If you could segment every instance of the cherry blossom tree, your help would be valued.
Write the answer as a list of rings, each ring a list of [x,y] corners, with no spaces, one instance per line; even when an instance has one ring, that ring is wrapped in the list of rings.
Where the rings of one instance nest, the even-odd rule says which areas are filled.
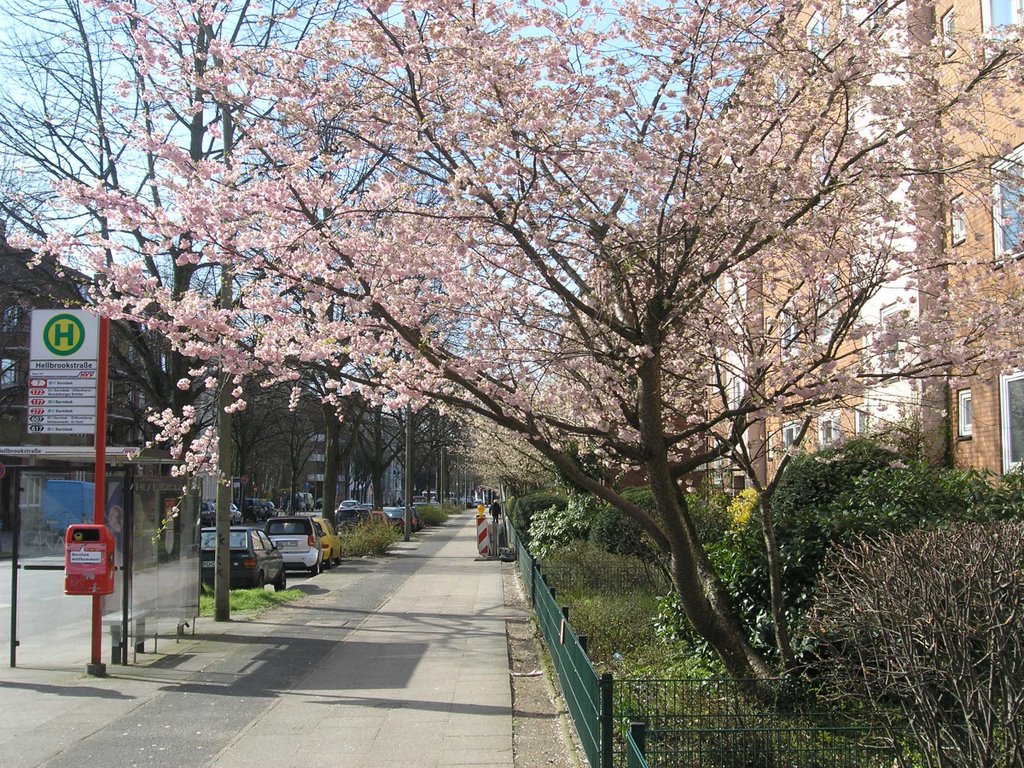
[[[633,517],[670,558],[672,577],[689,620],[736,677],[768,678],[773,671],[750,643],[696,534],[680,480],[737,445],[752,424],[853,395],[871,384],[973,359],[984,330],[1013,327],[1021,302],[1009,289],[992,302],[951,280],[934,193],[940,174],[983,166],[985,159],[952,152],[939,127],[954,118],[959,136],[971,133],[973,107],[999,108],[997,87],[1013,75],[1017,59],[1005,41],[980,42],[949,63],[913,5],[851,2],[843,9],[780,0],[769,3],[623,0],[614,4],[428,0],[353,8],[293,46],[245,48],[222,36],[210,40],[207,67],[178,55],[177,42],[226,13],[219,2],[152,7],[100,4],[130,22],[132,52],[163,107],[135,121],[131,140],[153,160],[145,172],[151,199],[107,187],[62,186],[67,208],[103,211],[106,231],[50,233],[45,248],[93,263],[105,276],[96,300],[115,317],[145,316],[181,352],[243,377],[258,367],[286,381],[311,362],[334,361],[343,375],[334,388],[396,409],[430,399],[464,410],[518,435],[568,479]],[[171,253],[177,265],[217,264],[237,276],[233,303],[204,292],[171,292],[143,268],[155,252]],[[201,115],[207,98],[231,113],[231,159],[196,156],[166,124],[165,114]],[[638,508],[604,481],[610,468],[644,476],[653,493],[655,512]],[[861,311],[886,290],[901,307],[882,328]],[[899,364],[881,366],[871,354],[899,344]],[[1013,286],[1019,265],[1008,263],[998,285]],[[204,122],[209,137],[221,140],[218,124]],[[607,465],[598,469],[577,459],[584,454]]]

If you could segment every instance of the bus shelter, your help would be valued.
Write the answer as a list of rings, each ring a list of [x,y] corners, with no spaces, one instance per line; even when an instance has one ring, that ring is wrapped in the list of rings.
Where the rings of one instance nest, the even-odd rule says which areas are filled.
[[[0,584],[10,590],[10,608],[6,628],[10,665],[63,666],[89,656],[91,633],[91,598],[64,594],[64,539],[68,525],[93,522],[94,486],[93,448],[82,447],[0,446],[0,511],[4,522],[3,555],[10,560]],[[173,463],[165,453],[108,447],[105,486],[105,523],[115,543],[115,590],[101,599],[104,654],[112,664],[130,664],[139,653],[155,652],[160,641],[176,638],[195,625],[200,587],[199,537],[199,499],[193,494],[183,494],[181,480],[170,475]]]

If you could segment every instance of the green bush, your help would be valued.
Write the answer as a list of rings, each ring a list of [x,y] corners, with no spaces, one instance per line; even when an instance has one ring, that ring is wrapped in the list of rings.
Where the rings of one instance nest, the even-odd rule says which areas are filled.
[[[593,510],[596,505],[594,497],[588,495],[570,494],[566,500],[564,507],[554,506],[535,512],[532,517],[529,534],[530,550],[534,556],[543,559],[550,553],[575,541],[586,539],[589,533]]]
[[[820,453],[793,458],[776,490],[772,502],[783,577],[783,595],[798,651],[805,650],[800,644],[801,628],[812,598],[817,577],[827,553],[843,539],[843,532],[856,530],[848,514],[841,511],[857,479],[869,473],[882,470],[901,460],[892,450],[871,441],[859,439]],[[707,544],[708,554],[734,600],[754,644],[771,655],[775,647],[770,605],[769,581],[760,514],[756,510],[745,526],[729,526],[727,511],[723,511],[726,529],[718,539]]]
[[[570,623],[577,633],[588,637],[588,655],[597,665],[610,666],[657,640],[654,634],[651,618],[655,609],[655,597],[648,591],[629,591],[616,594],[606,593],[587,595],[574,595],[570,602]]]
[[[1015,475],[999,480],[979,472],[933,468],[918,460],[906,460],[869,440],[855,440],[835,449],[794,459],[778,487],[772,502],[782,570],[784,601],[799,652],[811,649],[801,642],[806,615],[816,592],[816,583],[828,554],[861,536],[940,527],[957,520],[982,521],[1020,517],[1022,508],[1022,479]],[[755,514],[744,528],[727,532],[720,540],[708,546],[709,555],[736,602],[755,644],[771,653],[774,647],[767,568],[760,517]]]
[[[394,526],[375,519],[363,521],[354,526],[340,531],[343,557],[354,557],[379,556],[385,554],[402,536]]]
[[[426,505],[418,508],[417,513],[420,519],[425,526],[436,526],[447,522],[450,513],[444,508],[432,505]]]
[[[552,507],[564,509],[566,505],[566,496],[564,492],[554,489],[547,489],[516,498],[511,513],[510,511],[512,523],[525,542],[529,544],[530,530],[533,516],[540,510],[546,510]]]

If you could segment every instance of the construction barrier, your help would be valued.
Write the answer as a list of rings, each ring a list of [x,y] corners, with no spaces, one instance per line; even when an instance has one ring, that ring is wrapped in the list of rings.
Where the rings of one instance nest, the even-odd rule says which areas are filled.
[[[477,515],[476,521],[477,525],[478,554],[482,556],[490,556],[489,530],[488,521],[485,515]]]

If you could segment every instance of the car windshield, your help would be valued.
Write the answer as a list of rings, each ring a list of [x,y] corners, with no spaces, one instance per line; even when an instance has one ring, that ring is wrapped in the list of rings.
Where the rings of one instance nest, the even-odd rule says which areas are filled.
[[[303,521],[271,521],[267,527],[266,532],[271,535],[308,535],[310,531],[310,523]]]
[[[238,531],[230,530],[229,547],[233,550],[244,550],[248,549],[248,540],[247,542],[248,531]],[[201,535],[201,548],[204,550],[213,550],[216,546],[216,531],[203,531]]]

